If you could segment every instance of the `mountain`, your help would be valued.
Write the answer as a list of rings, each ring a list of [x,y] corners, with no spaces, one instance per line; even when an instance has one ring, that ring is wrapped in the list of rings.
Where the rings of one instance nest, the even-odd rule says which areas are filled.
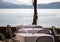
[[[39,9],[40,8],[46,9],[44,8],[51,9],[60,9],[60,2],[51,2],[53,3],[45,4],[39,4],[37,5]]]
[[[50,8],[58,8],[59,10],[60,6],[60,2],[56,2],[48,4],[52,7]]]
[[[31,6],[27,5],[21,4],[20,5],[18,4],[14,4],[2,1],[0,1],[0,9],[5,8],[29,8]]]
[[[5,2],[0,0],[0,9],[4,8],[2,9],[6,8],[4,9],[9,8],[7,9],[16,8],[14,9],[19,8],[21,9],[22,8],[26,9],[25,8],[27,9],[32,8],[34,7],[31,5],[18,4],[8,3],[10,2]],[[39,9],[60,9],[60,2],[51,2],[53,3],[43,4],[38,4],[37,7]]]

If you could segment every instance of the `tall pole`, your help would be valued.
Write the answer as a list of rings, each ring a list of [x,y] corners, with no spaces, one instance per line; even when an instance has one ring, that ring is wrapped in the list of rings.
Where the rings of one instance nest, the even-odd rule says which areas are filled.
[[[33,21],[32,25],[37,25],[37,18],[38,20],[37,11],[37,0],[32,0],[33,2],[34,12]]]

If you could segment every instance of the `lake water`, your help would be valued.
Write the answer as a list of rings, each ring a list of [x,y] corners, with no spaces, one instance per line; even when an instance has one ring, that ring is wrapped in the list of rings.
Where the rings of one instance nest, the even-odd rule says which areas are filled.
[[[34,12],[33,9],[0,9],[0,25],[4,25],[3,26],[8,24],[11,25],[31,25],[33,20],[33,16]],[[51,27],[52,26],[60,27],[60,9],[38,9],[38,19],[37,24],[43,26]]]

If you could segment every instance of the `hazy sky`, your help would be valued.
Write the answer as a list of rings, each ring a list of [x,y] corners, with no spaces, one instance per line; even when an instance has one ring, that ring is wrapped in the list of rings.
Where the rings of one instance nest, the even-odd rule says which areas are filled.
[[[32,0],[2,0],[4,1],[13,3],[18,4],[32,4]],[[60,2],[60,0],[37,0],[39,4],[40,3],[45,3],[56,2]]]

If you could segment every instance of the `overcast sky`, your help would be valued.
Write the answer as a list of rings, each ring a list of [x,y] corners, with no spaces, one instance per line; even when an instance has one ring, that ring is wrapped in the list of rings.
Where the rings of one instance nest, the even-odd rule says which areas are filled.
[[[4,1],[13,3],[18,4],[32,4],[32,0],[2,0]],[[56,2],[60,2],[60,0],[37,0],[39,4],[40,3],[45,3]]]

